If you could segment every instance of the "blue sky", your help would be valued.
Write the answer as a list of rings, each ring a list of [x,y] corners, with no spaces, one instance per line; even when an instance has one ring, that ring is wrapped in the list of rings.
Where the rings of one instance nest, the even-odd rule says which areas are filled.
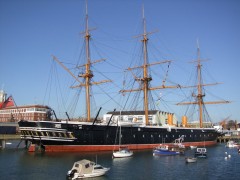
[[[188,63],[196,58],[196,41],[199,40],[202,58],[210,61],[202,63],[209,73],[208,78],[214,82],[223,82],[223,84],[209,88],[215,97],[220,97],[225,100],[234,101],[230,104],[224,105],[215,105],[208,107],[214,123],[228,116],[232,119],[240,121],[239,115],[240,87],[239,81],[240,73],[239,69],[240,63],[240,1],[236,0],[159,0],[130,0],[117,1],[109,0],[89,0],[88,4],[89,22],[90,28],[97,28],[90,32],[97,50],[93,54],[91,59],[107,58],[107,64],[100,63],[94,70],[98,72],[102,71],[114,81],[114,86],[106,85],[101,86],[106,91],[117,92],[122,84],[123,77],[123,70],[129,67],[135,48],[141,40],[133,37],[142,33],[141,25],[142,21],[142,4],[144,3],[148,32],[157,32],[149,36],[149,41],[153,42],[154,46],[149,46],[158,49],[159,57],[149,56],[152,62],[167,59],[173,60],[169,74],[171,81],[186,85],[195,65]],[[57,98],[50,98],[49,91],[54,94],[59,94],[66,99],[77,91],[69,88],[73,79],[65,72],[54,64],[50,55],[54,55],[72,67],[70,63],[76,63],[80,56],[83,37],[85,12],[85,1],[81,0],[0,0],[0,87],[13,96],[17,105],[38,104],[48,104],[60,113],[62,107],[57,105],[61,100]],[[179,115],[183,114],[183,109],[172,105],[185,98],[178,96],[171,96],[173,89],[169,92],[165,91],[156,92],[162,96],[168,98],[171,105],[160,104],[160,109],[175,112]],[[113,93],[114,101],[109,98],[104,98],[100,96],[93,102],[100,102],[104,112],[111,110],[123,103],[122,99]],[[62,90],[54,91],[50,85],[51,74],[56,67]],[[67,106],[66,102],[62,102],[63,106]],[[100,78],[105,79],[105,75]],[[80,101],[80,105],[85,104]]]

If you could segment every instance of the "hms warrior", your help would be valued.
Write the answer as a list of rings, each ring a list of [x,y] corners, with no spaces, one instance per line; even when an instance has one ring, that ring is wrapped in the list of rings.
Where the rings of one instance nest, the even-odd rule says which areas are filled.
[[[148,33],[146,32],[145,17],[143,19],[144,31],[142,36],[143,54],[144,60],[142,65],[126,69],[130,71],[137,68],[142,68],[142,77],[139,78],[135,76],[135,80],[139,83],[140,87],[136,89],[126,90],[121,90],[122,93],[135,92],[143,91],[144,97],[144,109],[140,111],[116,111],[110,112],[106,122],[101,123],[97,122],[97,117],[91,122],[90,105],[90,86],[108,81],[94,82],[92,81],[93,73],[90,68],[90,65],[96,62],[91,62],[90,57],[89,45],[90,35],[88,27],[88,15],[86,12],[86,27],[85,31],[86,53],[86,57],[85,72],[77,77],[70,71],[55,57],[52,58],[59,63],[64,69],[68,71],[73,78],[80,84],[75,87],[84,87],[86,90],[87,122],[57,121],[42,120],[38,121],[24,120],[18,122],[22,140],[30,141],[29,151],[34,151],[38,148],[46,152],[64,152],[77,151],[81,152],[94,151],[111,151],[114,149],[116,142],[115,138],[118,127],[114,119],[121,120],[120,116],[131,115],[132,119],[125,123],[121,122],[121,144],[128,146],[128,148],[132,150],[143,149],[151,149],[157,146],[161,143],[169,144],[181,137],[184,139],[182,143],[186,146],[212,145],[216,144],[217,137],[219,136],[219,132],[212,127],[203,127],[202,107],[204,104],[203,100],[202,87],[205,86],[201,84],[201,62],[199,58],[197,67],[199,78],[199,82],[197,86],[198,90],[198,94],[196,96],[196,102],[191,103],[199,105],[200,121],[200,126],[195,128],[188,126],[187,118],[185,116],[182,120],[181,126],[177,125],[174,119],[174,114],[170,113],[165,113],[154,110],[149,110],[148,96],[149,92],[158,89],[173,88],[177,88],[180,86],[168,86],[164,84],[158,87],[150,87],[150,82],[152,78],[149,74],[149,66],[164,63],[169,63],[169,61],[160,62],[149,64],[148,61],[148,50],[147,52]],[[164,116],[165,116],[162,123],[160,123],[154,118]],[[84,78],[84,84],[79,80],[80,78]],[[167,118],[167,125],[163,125],[165,122],[165,118]]]

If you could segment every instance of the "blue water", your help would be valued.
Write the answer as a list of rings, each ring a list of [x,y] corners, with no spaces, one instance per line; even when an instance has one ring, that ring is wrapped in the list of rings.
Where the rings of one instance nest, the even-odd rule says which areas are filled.
[[[188,150],[185,155],[157,157],[153,156],[151,150],[139,151],[135,151],[133,157],[125,159],[112,159],[112,152],[96,153],[30,153],[23,149],[8,148],[4,150],[0,150],[0,179],[7,180],[45,180],[52,179],[57,180],[66,179],[66,173],[72,166],[75,161],[83,159],[93,160],[106,167],[110,167],[111,169],[106,175],[98,178],[90,178],[93,180],[97,179],[100,180],[110,179],[117,180],[157,179],[176,180],[174,179],[183,180],[196,180],[201,179],[208,180],[206,179],[214,180],[229,179],[227,180],[235,179],[233,180],[240,179],[240,155],[235,147],[232,149],[226,148],[224,144],[218,144],[217,146],[211,147],[207,147],[208,151],[208,158],[204,159],[200,159],[195,163],[185,163],[185,156],[192,156],[195,150]],[[226,152],[231,155],[231,158],[225,160]]]

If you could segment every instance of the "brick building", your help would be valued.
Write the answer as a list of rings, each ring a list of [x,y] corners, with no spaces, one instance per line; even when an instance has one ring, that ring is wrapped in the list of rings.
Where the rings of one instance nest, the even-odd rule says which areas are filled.
[[[39,105],[28,105],[24,106],[20,106],[16,107],[17,106],[12,107],[8,107],[0,109],[0,122],[15,122],[19,120],[32,120],[36,121],[41,120],[49,120],[51,115],[51,108],[47,106]]]
[[[16,106],[16,105],[12,96],[10,96],[7,98],[6,99],[7,95],[4,91],[1,90],[0,93],[0,122],[16,122],[19,120],[32,120],[36,121],[41,120],[49,120],[51,116],[51,108],[47,106],[41,105],[34,105]]]

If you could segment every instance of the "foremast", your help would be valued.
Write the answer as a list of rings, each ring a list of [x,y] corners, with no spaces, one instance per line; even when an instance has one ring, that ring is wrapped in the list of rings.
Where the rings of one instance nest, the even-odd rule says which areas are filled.
[[[74,78],[79,84],[75,86],[71,86],[71,88],[76,88],[85,87],[86,90],[85,95],[86,103],[86,107],[87,121],[90,122],[91,120],[91,93],[90,93],[92,84],[93,85],[96,85],[101,84],[107,82],[111,82],[111,80],[103,80],[99,82],[93,82],[92,79],[94,76],[92,71],[91,70],[91,65],[98,62],[105,61],[105,59],[101,59],[93,62],[91,61],[90,50],[90,42],[91,36],[89,27],[88,22],[88,11],[87,0],[86,3],[86,7],[85,26],[85,32],[83,32],[85,40],[85,46],[86,60],[86,64],[78,66],[76,67],[79,68],[85,67],[85,73],[79,73],[77,77],[62,63],[54,56],[53,55],[53,59],[57,62]],[[79,78],[83,78],[84,79],[82,83],[79,79]]]

